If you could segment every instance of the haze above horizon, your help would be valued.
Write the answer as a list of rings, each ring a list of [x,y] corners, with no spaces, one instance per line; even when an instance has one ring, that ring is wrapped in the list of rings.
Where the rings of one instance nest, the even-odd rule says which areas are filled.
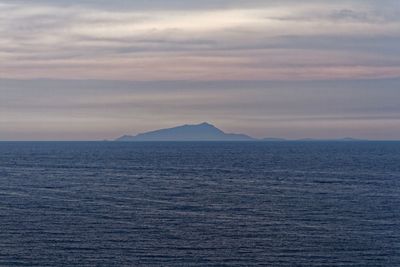
[[[209,121],[228,132],[243,133],[259,138],[265,137],[333,139],[347,137],[375,140],[400,140],[400,0],[373,1],[369,0],[310,1],[212,0],[199,1],[183,0],[112,1],[92,0],[72,1],[29,0],[0,0],[0,140],[93,140],[112,139],[123,134],[136,133],[195,122]]]

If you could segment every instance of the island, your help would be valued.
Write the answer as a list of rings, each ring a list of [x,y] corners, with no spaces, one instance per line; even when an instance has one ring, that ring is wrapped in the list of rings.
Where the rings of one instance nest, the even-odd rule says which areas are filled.
[[[142,133],[134,136],[132,135],[125,135],[121,137],[116,139],[116,141],[130,142],[131,141],[254,141],[257,139],[244,134],[226,133],[213,125],[206,122],[202,122],[204,123],[188,125],[188,124],[171,128],[163,129]]]

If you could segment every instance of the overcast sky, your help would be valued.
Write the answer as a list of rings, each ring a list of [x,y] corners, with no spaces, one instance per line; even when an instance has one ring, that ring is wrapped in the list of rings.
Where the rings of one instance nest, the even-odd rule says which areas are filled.
[[[400,139],[400,0],[279,1],[223,0],[184,1],[170,0],[79,0],[0,0],[0,140],[85,140],[113,138],[123,134],[132,134],[163,127],[207,121],[229,132],[243,132],[258,137],[270,136],[293,138],[332,138],[349,136],[374,139]]]

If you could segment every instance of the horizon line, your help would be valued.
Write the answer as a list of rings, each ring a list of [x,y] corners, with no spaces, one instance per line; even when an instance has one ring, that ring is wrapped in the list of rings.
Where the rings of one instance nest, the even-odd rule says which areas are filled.
[[[280,140],[266,140],[262,139],[254,138],[254,140],[237,140],[239,141],[231,140],[171,140],[156,140],[146,141],[142,140],[126,141],[116,141],[115,139],[93,140],[0,140],[1,143],[14,142],[97,142],[134,143],[171,142],[171,143],[176,142],[210,142],[214,143],[218,142],[241,143],[249,143],[253,142],[258,143],[268,143],[291,142],[341,142],[345,143],[360,142],[400,142],[400,139],[366,139],[350,138],[353,140],[346,140],[346,138],[319,139],[314,138],[310,138],[290,139],[276,137],[276,139],[282,139]]]

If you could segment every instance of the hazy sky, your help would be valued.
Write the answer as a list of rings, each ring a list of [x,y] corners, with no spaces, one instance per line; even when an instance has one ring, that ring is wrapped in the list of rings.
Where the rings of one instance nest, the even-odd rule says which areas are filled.
[[[205,0],[201,1],[181,0],[78,0],[0,0],[0,140],[83,140],[111,138],[184,123],[195,123],[207,121],[229,132],[243,132],[258,137],[270,136],[293,138],[313,137],[318,138],[331,138],[348,136],[376,139],[400,139],[400,0],[340,0],[334,1],[262,0]]]

